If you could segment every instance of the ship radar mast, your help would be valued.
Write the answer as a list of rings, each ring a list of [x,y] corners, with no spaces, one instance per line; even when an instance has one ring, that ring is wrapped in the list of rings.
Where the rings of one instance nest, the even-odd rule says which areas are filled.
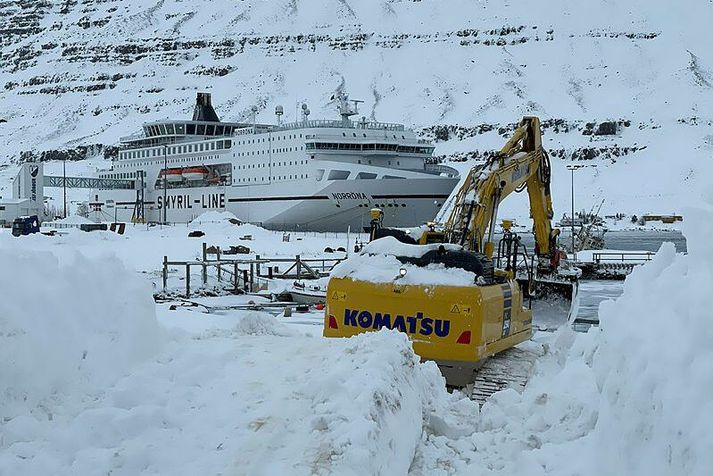
[[[342,118],[342,122],[346,124],[350,124],[350,117],[359,113],[358,108],[358,104],[365,102],[362,100],[349,100],[348,95],[347,95],[340,91],[335,98],[339,101],[338,110]]]

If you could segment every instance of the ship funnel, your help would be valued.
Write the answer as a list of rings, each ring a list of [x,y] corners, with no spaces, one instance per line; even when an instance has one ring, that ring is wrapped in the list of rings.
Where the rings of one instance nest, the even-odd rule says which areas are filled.
[[[199,93],[197,94],[193,117],[192,121],[199,121],[220,122],[218,117],[211,104],[211,93]]]

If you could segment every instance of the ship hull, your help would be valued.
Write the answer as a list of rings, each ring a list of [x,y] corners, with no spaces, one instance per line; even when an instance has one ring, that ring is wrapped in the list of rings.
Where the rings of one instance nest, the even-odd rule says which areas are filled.
[[[146,192],[144,198],[144,212],[146,221],[161,222],[165,220],[170,223],[187,223],[206,211],[229,211],[242,221],[256,224],[269,229],[311,231],[360,231],[369,225],[369,209],[377,207],[384,211],[384,225],[398,227],[417,226],[434,219],[458,182],[458,178],[434,176],[426,176],[425,178],[321,181],[305,180],[274,184],[239,186],[219,186],[158,189]],[[95,190],[96,199],[92,204],[98,219],[130,221],[135,213],[136,192],[129,190]],[[312,194],[306,194],[305,190],[320,190]]]

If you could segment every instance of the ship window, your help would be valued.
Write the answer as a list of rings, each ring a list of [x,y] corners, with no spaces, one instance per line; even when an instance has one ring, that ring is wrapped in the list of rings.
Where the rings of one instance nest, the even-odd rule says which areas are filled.
[[[176,132],[179,134],[183,134],[185,130],[185,125],[183,124],[177,124],[176,127]]]
[[[345,137],[346,137],[346,135],[343,131],[342,135]]]
[[[197,127],[197,135],[205,135],[205,124],[198,124]]]
[[[212,136],[215,135],[215,126],[213,125],[207,125],[206,128],[206,135]]]
[[[232,145],[232,141],[230,140],[225,140],[224,142],[224,146],[226,149],[230,149]]]
[[[344,180],[348,178],[350,174],[350,172],[349,171],[339,170],[330,170],[328,177],[328,180]]]
[[[166,127],[167,133],[171,135],[175,134],[174,124],[168,124]]]
[[[211,142],[210,147],[211,150],[215,150],[216,143],[215,142]]]
[[[356,133],[352,133],[353,137],[356,137]]]
[[[218,135],[223,135],[224,133],[225,126],[221,125],[219,125],[215,127],[215,134]]]
[[[375,179],[377,175],[378,174],[365,172],[361,172],[357,175],[356,179]]]
[[[191,135],[195,135],[196,131],[196,129],[195,124],[187,124],[187,134]]]
[[[165,124],[161,124],[160,126],[159,124],[159,130],[161,135],[166,135],[166,126]]]
[[[321,181],[323,178],[325,171],[324,169],[318,169],[316,172],[315,178],[317,181]]]
[[[405,179],[405,177],[395,176],[389,175],[385,175],[381,178],[386,179]]]

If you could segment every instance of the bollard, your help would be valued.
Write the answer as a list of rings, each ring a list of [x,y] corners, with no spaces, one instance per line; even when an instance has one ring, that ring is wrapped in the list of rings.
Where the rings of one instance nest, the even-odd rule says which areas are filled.
[[[162,288],[164,293],[166,292],[167,284],[168,263],[168,257],[164,255],[163,262],[162,283]]]
[[[207,257],[207,247],[206,242],[202,243],[202,281],[203,287],[207,286],[207,267],[206,263]]]
[[[187,262],[186,265],[186,297],[190,297],[190,266]]]

